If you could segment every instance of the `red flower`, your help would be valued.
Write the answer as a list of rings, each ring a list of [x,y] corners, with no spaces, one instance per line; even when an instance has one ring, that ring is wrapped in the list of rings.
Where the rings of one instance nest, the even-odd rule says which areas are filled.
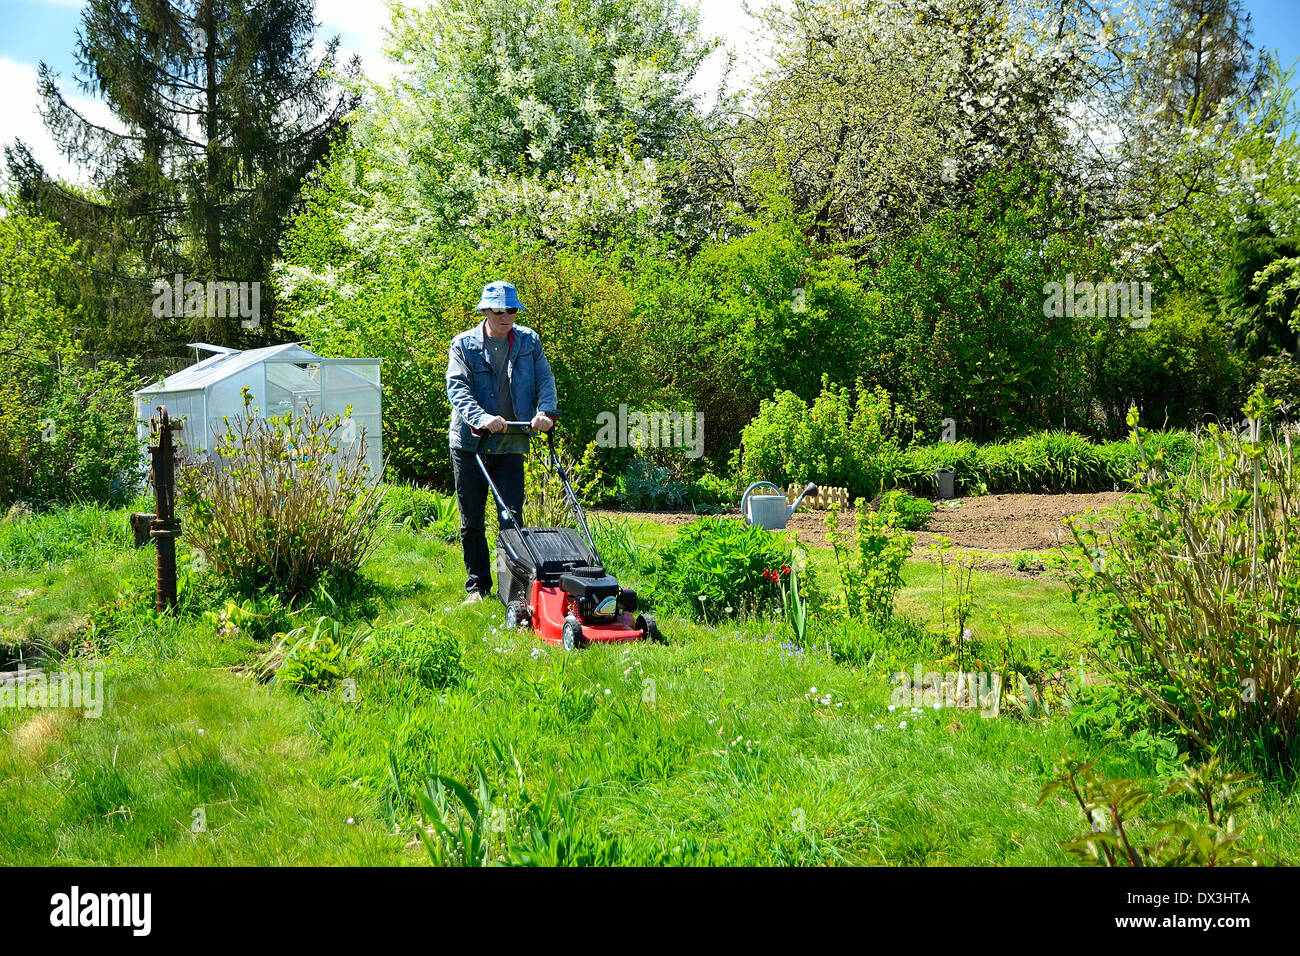
[[[783,565],[781,569],[782,575],[788,576],[791,572],[791,568],[787,565]]]

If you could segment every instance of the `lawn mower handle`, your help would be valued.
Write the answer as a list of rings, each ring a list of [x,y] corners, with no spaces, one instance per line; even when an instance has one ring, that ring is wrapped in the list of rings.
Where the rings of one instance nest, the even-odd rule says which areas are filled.
[[[471,428],[470,433],[478,437],[478,443],[475,449],[476,454],[480,454],[484,442],[494,434],[508,434],[513,427],[530,436],[537,433],[532,429],[531,421],[515,422],[507,421],[501,431],[494,433],[485,428]],[[554,446],[553,434],[555,426],[553,424],[551,429],[546,433],[550,439],[551,446]]]
[[[586,540],[595,563],[603,567],[580,502],[559,459],[554,438],[555,424],[546,433],[549,446],[547,465],[560,480],[566,500]],[[483,443],[492,433],[484,429],[471,428],[471,433],[479,437],[475,452],[476,460],[496,502],[499,513],[508,514],[511,525],[532,554],[532,550],[522,534],[522,525],[505,505],[495,484],[488,473],[481,456]],[[500,433],[507,432],[512,428],[519,428],[526,434],[536,434],[529,422],[505,422],[506,427]],[[532,556],[538,564],[536,555]]]

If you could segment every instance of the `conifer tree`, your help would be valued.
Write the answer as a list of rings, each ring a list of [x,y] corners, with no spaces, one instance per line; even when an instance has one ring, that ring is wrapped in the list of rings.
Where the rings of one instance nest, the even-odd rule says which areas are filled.
[[[76,43],[80,91],[103,98],[115,115],[119,129],[92,123],[68,102],[53,71],[43,62],[38,70],[43,119],[56,143],[69,158],[91,171],[90,188],[76,188],[52,179],[22,142],[6,149],[7,162],[21,200],[31,211],[59,221],[80,244],[95,276],[91,299],[102,303],[102,314],[92,317],[87,339],[102,348],[144,352],[173,345],[195,335],[220,344],[251,344],[275,339],[274,308],[267,280],[285,217],[295,201],[302,180],[338,137],[357,99],[333,78],[339,38],[332,39],[318,57],[310,48],[316,29],[313,0],[88,0]],[[215,315],[209,298],[197,313],[156,308],[156,283],[171,286],[177,273],[188,283],[260,283],[259,316],[231,315],[219,296]],[[340,71],[346,82],[359,71],[355,58]]]

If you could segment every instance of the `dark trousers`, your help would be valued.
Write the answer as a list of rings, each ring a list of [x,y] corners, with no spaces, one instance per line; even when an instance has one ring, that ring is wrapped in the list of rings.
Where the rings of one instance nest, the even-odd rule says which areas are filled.
[[[472,451],[451,449],[456,498],[460,514],[460,537],[467,576],[466,591],[487,596],[492,588],[491,571],[485,533],[485,505],[491,493]],[[522,526],[524,491],[524,456],[520,454],[484,454],[482,458],[488,472],[505,502]]]

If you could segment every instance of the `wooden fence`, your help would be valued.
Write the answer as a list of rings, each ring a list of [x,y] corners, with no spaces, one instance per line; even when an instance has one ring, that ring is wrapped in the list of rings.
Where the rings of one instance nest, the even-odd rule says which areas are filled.
[[[842,510],[849,509],[850,499],[847,488],[819,486],[818,494],[806,496],[800,506],[817,510],[828,510],[833,506],[837,506]],[[805,486],[792,484],[786,488],[786,504],[792,504]]]

